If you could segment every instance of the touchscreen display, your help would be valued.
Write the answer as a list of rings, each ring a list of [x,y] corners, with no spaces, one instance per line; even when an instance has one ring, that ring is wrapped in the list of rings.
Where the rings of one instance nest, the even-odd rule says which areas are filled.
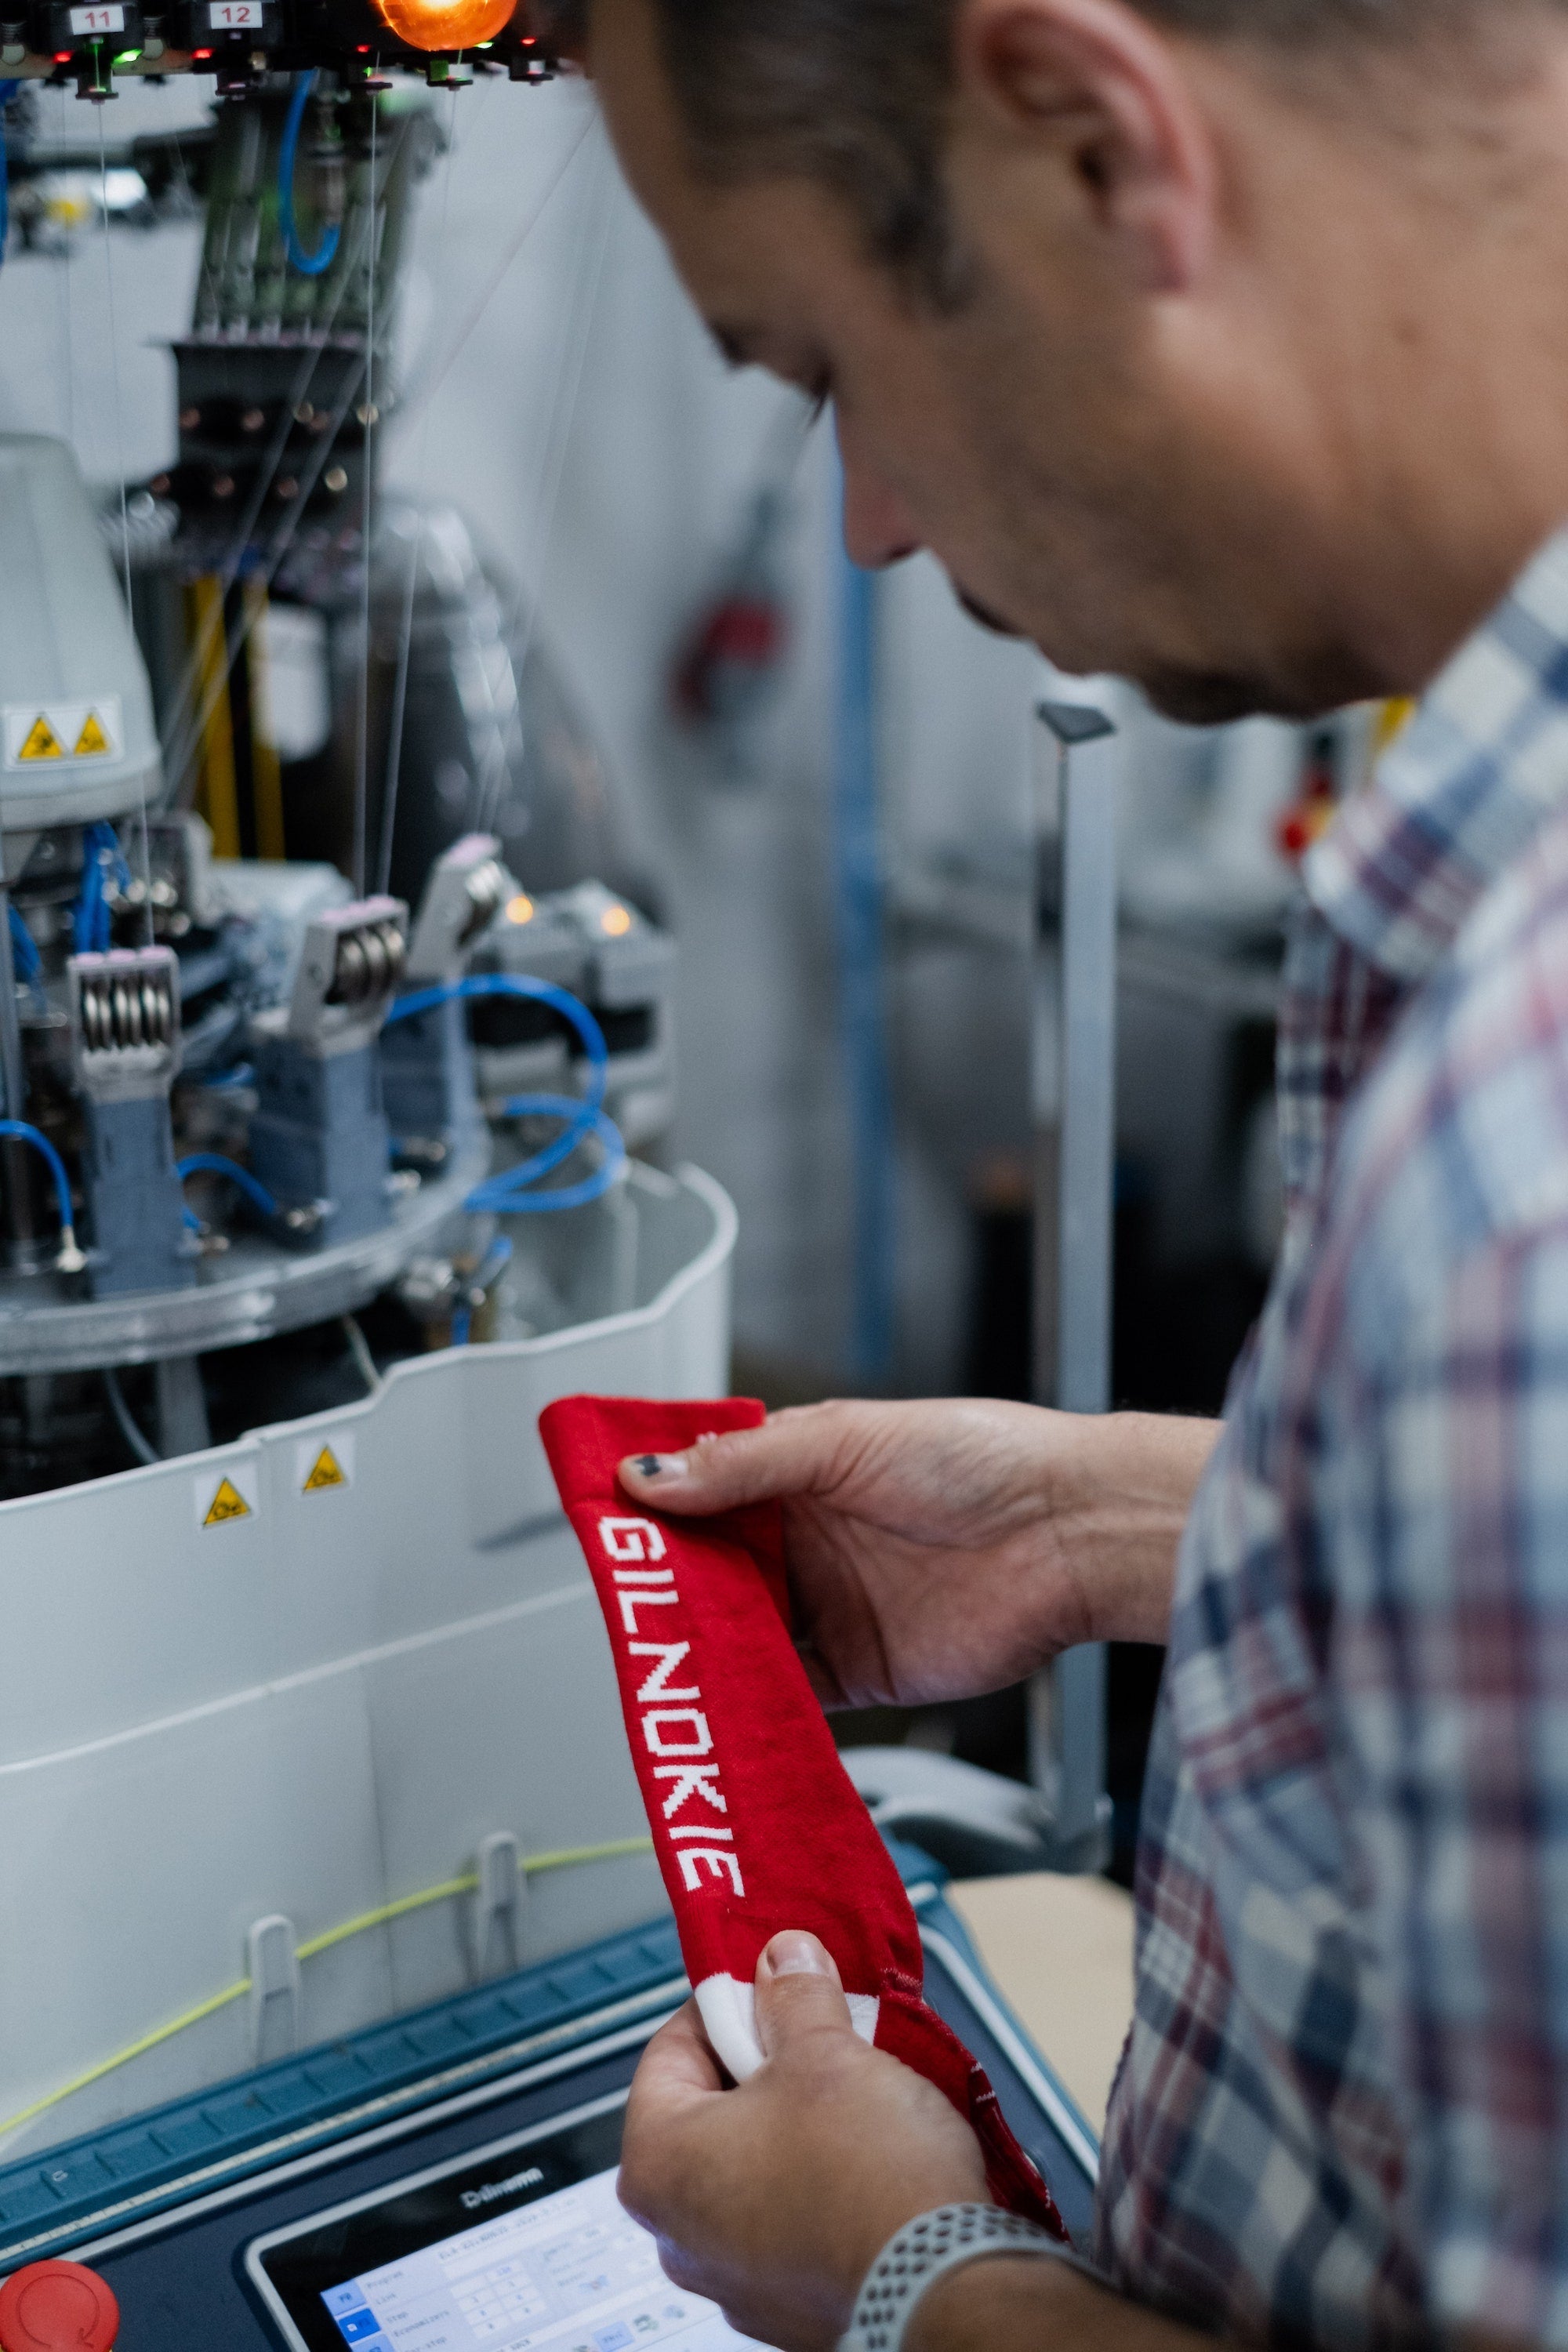
[[[752,2352],[752,2339],[737,2336],[712,2304],[669,2284],[659,2267],[654,2242],[619,2206],[614,2168],[326,2288],[321,2297],[347,2352],[626,2352],[638,2346],[679,2347],[679,2352]]]

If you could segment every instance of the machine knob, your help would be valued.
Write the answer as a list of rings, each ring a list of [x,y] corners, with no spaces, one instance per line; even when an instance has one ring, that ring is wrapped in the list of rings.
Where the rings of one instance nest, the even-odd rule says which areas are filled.
[[[107,2284],[90,2269],[67,2260],[45,2260],[27,2266],[12,2274],[0,2288],[0,2352],[112,2352],[121,2322],[118,2302]]]

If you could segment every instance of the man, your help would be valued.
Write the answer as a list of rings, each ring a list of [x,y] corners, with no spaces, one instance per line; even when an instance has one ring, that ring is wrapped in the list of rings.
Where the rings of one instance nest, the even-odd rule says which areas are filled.
[[[1568,2340],[1568,26],[1542,0],[591,0],[588,55],[625,166],[723,347],[834,401],[845,457],[849,546],[869,565],[930,546],[972,604],[1072,669],[1124,672],[1179,718],[1306,712],[1371,694],[1425,694],[1413,730],[1311,860],[1287,977],[1279,1080],[1290,1224],[1275,1290],[1219,1431],[1121,1417],[1092,1424],[999,1405],[824,1406],[622,1478],[630,1495],[668,1512],[782,1497],[801,1631],[826,1702],[946,1698],[1009,1682],[1078,1639],[1170,1639],[1144,1809],[1135,2025],[1108,2119],[1093,2278],[1062,2263],[999,2256],[952,2272],[919,2301],[902,2340],[916,2352],[1081,2344],[1173,2352],[1200,2329],[1311,2346]],[[786,1935],[763,1956],[757,2000],[768,2064],[728,2090],[689,2016],[649,2050],[628,2114],[622,2193],[659,2236],[669,2273],[788,2352],[831,2346],[881,2244],[916,2215],[984,2195],[975,2143],[929,2086],[857,2041],[822,1948]]]

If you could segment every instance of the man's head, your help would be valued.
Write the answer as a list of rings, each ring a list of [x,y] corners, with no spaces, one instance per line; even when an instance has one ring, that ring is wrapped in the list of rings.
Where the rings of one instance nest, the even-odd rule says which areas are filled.
[[[1568,206],[1568,13],[1539,0],[591,0],[590,56],[623,160],[721,343],[834,400],[846,461],[850,546],[872,562],[928,544],[968,598],[1071,667],[1122,670],[1177,715],[1215,718],[1258,707],[1294,711],[1423,682],[1568,507],[1568,436],[1556,425],[1568,353],[1568,299],[1554,295]]]

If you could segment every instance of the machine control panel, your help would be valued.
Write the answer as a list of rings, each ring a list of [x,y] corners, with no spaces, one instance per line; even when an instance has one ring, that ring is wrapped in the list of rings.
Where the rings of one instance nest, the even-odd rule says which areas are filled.
[[[79,2260],[31,2262],[0,2287],[0,2352],[737,2352],[737,2341],[716,2309],[664,2280],[652,2242],[623,2212],[614,2193],[626,2095],[647,2038],[683,1993],[673,1927],[662,1920],[413,2014],[397,2032],[380,2025],[331,2048],[275,2063],[247,2078],[63,2148],[50,2168],[79,2181],[102,2176],[54,2235]],[[996,1999],[935,1885],[911,1886],[926,1948],[926,1994],[986,2069],[1011,2125],[1048,2178],[1068,2229],[1080,2242],[1090,2227],[1097,2147],[1085,2121]],[[10,2246],[0,2234],[0,2266],[42,2247],[47,2179],[36,2158],[0,2170],[0,2233],[16,2216]],[[125,2162],[130,2138],[140,2151],[186,2151],[140,2177]],[[353,2083],[353,2095],[326,2095],[327,2081]]]
[[[437,2343],[458,2352],[625,2352],[642,2344],[673,2352],[739,2352],[740,2341],[710,2302],[671,2286],[661,2272],[655,2241],[620,2208],[616,2189],[624,2095],[618,2093],[554,2126],[497,2142],[435,2173],[417,2174],[365,2200],[250,2246],[245,2266],[294,2352],[418,2352]]]

